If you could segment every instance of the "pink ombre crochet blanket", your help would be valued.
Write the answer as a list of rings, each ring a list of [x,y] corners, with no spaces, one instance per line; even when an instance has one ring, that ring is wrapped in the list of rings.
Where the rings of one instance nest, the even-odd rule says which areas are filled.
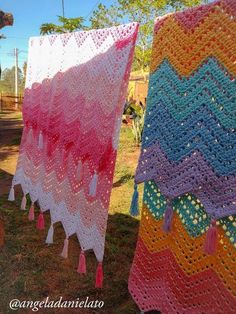
[[[40,230],[44,225],[43,212],[50,210],[51,224],[46,242],[51,244],[53,235],[53,224],[60,221],[65,229],[66,238],[62,255],[67,258],[67,252],[69,237],[76,233],[83,253],[80,262],[84,264],[84,251],[92,248],[99,263],[103,261],[104,245],[109,203],[113,177],[121,119],[138,27],[137,23],[131,23],[126,25],[104,29],[30,38],[26,86],[23,109],[24,126],[16,172],[12,184],[9,200],[14,200],[14,185],[21,184],[23,192],[22,208],[25,208],[26,197],[28,193],[32,202],[29,214],[29,219],[34,220],[34,204],[37,200],[40,210],[37,225]],[[84,265],[80,265],[81,272],[84,272]]]

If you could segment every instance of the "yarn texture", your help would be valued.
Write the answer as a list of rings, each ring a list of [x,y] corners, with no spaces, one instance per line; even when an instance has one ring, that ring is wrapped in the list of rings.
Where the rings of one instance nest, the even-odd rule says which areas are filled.
[[[204,245],[211,218],[206,212],[203,206],[195,196],[188,194],[175,199],[173,203],[173,224],[171,232],[164,232],[163,227],[164,217],[167,205],[167,201],[154,181],[147,181],[144,188],[143,205],[139,232],[135,255],[129,277],[129,290],[133,298],[142,311],[158,310],[165,314],[173,313],[234,313],[236,306],[236,279],[235,275],[236,267],[236,215],[222,218],[217,221],[218,241],[216,254],[210,255],[205,253]]]
[[[183,12],[169,15],[157,21],[155,27],[149,87],[141,153],[136,173],[135,182],[137,183],[154,180],[164,195],[172,199],[186,193],[193,192],[203,204],[207,213],[216,219],[236,213],[236,204],[235,200],[236,190],[236,96],[236,64],[235,60],[236,46],[235,38],[236,24],[235,18],[236,12],[236,3],[232,0],[223,0],[211,4],[190,9]],[[189,26],[191,20],[193,25]]]
[[[32,37],[29,42],[29,52],[26,85],[23,109],[24,126],[16,172],[13,181],[13,185],[21,184],[24,194],[28,194],[38,204],[42,212],[49,210],[53,223],[61,222],[68,238],[73,234],[77,234],[78,239],[83,250],[93,249],[98,262],[102,262],[104,253],[104,246],[109,204],[122,114],[124,105],[138,27],[137,22],[124,25],[105,29],[77,32],[39,37]],[[50,229],[50,244],[52,237]]]
[[[129,278],[129,290],[141,311],[158,310],[164,314],[187,313],[234,313],[236,306],[236,279],[235,275],[236,237],[236,70],[236,0],[222,0],[165,16],[157,19],[155,24],[147,105],[140,157],[135,177],[135,184],[144,182],[144,193],[140,227],[135,255]]]

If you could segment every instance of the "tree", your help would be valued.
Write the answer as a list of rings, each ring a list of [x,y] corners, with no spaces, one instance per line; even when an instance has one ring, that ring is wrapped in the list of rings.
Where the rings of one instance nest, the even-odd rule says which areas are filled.
[[[182,9],[186,7],[190,7],[202,3],[207,3],[209,0],[115,0],[114,4],[108,7],[101,3],[99,3],[96,9],[92,13],[90,20],[90,26],[86,27],[83,25],[84,21],[84,17],[72,18],[66,18],[59,16],[59,21],[62,25],[57,25],[50,23],[42,24],[40,30],[42,34],[60,33],[69,32],[82,29],[95,29],[115,26],[124,23],[136,21],[140,23],[138,39],[136,45],[133,66],[133,70],[141,70],[143,71],[148,70],[150,61],[153,29],[153,23],[156,17],[164,14],[168,12]]]
[[[99,3],[97,9],[93,11],[92,15],[90,19],[91,25],[91,29],[96,29],[114,26],[119,25],[119,21],[123,18],[122,11],[121,13],[118,6],[112,5],[108,8],[104,5],[101,3]]]
[[[22,72],[23,76],[22,85],[25,86],[26,76],[27,68],[27,64],[26,60],[23,64],[22,68],[23,72],[23,74]]]
[[[26,60],[23,64],[23,68],[22,66],[23,72],[23,76],[25,80],[26,77],[27,68],[27,64]]]
[[[133,66],[133,70],[148,70],[150,60],[153,28],[153,22],[156,17],[164,14],[170,11],[174,11],[199,4],[203,2],[206,4],[207,0],[161,0],[157,1],[153,0],[116,0],[115,4],[108,7],[100,3],[95,11],[94,10],[90,19],[92,29],[93,28],[101,28],[113,26],[123,23],[135,21],[139,22],[140,25],[139,30],[139,34],[135,50],[135,54]]]
[[[10,94],[14,94],[15,84],[15,67],[14,65],[11,69],[7,68],[3,70],[2,75],[1,86],[1,90]],[[19,93],[22,93],[24,88],[24,83],[22,70],[19,67],[18,69],[18,83]]]
[[[84,18],[83,17],[71,18],[67,18],[60,16],[58,16],[58,21],[63,25],[58,25],[51,23],[45,23],[41,25],[40,30],[40,34],[43,35],[47,34],[60,33],[71,32],[86,28],[83,26],[84,20]]]

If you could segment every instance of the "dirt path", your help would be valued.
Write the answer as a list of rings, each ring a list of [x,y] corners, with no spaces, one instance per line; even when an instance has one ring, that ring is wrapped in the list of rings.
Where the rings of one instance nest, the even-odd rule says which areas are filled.
[[[23,127],[22,118],[21,113],[17,112],[12,112],[8,113],[0,113],[0,196],[8,193],[11,182],[13,173],[14,175],[18,155],[19,149],[19,145]]]

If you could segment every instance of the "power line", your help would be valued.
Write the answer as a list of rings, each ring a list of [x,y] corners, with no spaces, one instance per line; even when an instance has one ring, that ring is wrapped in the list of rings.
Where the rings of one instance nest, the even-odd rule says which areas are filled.
[[[27,39],[30,37],[25,37],[11,36],[7,36],[7,39],[10,39],[8,38],[13,39]]]
[[[16,48],[14,48],[14,50],[10,52],[2,52],[0,49],[0,55],[8,56],[6,57],[13,59],[14,57],[15,61],[15,67],[17,63],[18,66],[18,61],[19,59],[20,63],[23,63],[27,61],[27,57],[25,56],[26,57],[22,56],[19,56],[19,53],[26,53],[28,52],[24,50],[20,50]],[[16,92],[17,94],[17,88],[15,87]],[[17,85],[17,83],[15,83],[15,85],[16,87]]]
[[[14,51],[16,50],[10,51],[12,52],[6,51],[4,51],[0,50],[0,54],[2,54],[10,56],[15,56],[15,52]],[[19,54],[20,53],[24,53],[28,54],[29,53],[25,50],[22,50],[18,49]]]
[[[88,14],[85,18],[85,20],[91,15],[95,8],[99,3],[101,1],[98,0],[92,8]]]
[[[62,7],[63,19],[65,17],[65,13],[64,4],[64,0],[62,0]]]
[[[9,55],[9,51],[3,51],[1,48],[0,50],[0,54],[8,54]],[[20,48],[19,52],[21,53],[25,53],[28,54],[28,51],[22,50]],[[12,53],[13,52],[10,53],[11,55]]]

